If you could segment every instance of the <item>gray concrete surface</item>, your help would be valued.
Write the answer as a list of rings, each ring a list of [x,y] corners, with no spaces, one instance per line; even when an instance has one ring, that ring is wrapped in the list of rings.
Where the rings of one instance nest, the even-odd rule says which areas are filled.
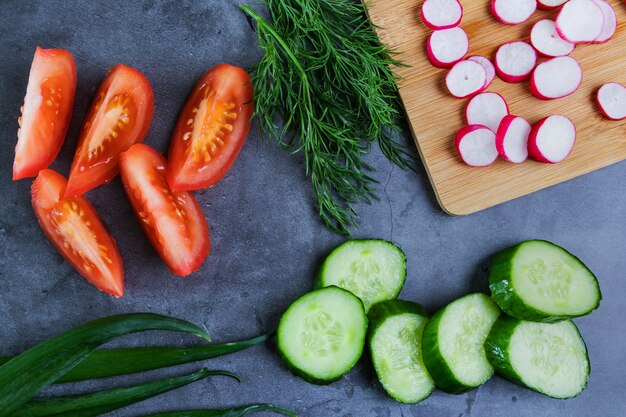
[[[119,301],[100,293],[74,272],[42,235],[30,206],[29,180],[12,183],[11,170],[17,121],[35,45],[68,48],[75,56],[79,78],[74,116],[67,140],[53,168],[67,175],[76,143],[78,130],[95,91],[107,68],[121,61],[146,73],[155,90],[155,118],[146,142],[165,152],[173,125],[189,90],[204,71],[220,61],[250,67],[261,56],[254,34],[237,6],[238,0],[173,1],[41,1],[4,0],[0,8],[0,193],[0,318],[0,354],[14,354],[69,327],[107,314],[147,311],[174,315],[205,326],[218,342],[252,336],[274,329],[281,313],[294,298],[310,289],[320,260],[343,238],[326,231],[313,210],[311,190],[303,173],[303,161],[262,141],[255,124],[242,153],[227,176],[213,188],[196,193],[211,228],[212,254],[199,272],[183,280],[170,275],[143,235],[126,200],[119,179],[88,194],[116,239],[125,261],[127,294]],[[236,405],[260,401],[282,404],[295,410],[302,417],[578,416],[622,417],[626,415],[626,324],[626,162],[468,217],[455,218],[445,215],[437,205],[421,165],[415,174],[394,168],[376,151],[369,160],[378,168],[381,202],[359,208],[363,227],[355,236],[389,238],[400,244],[408,256],[409,276],[401,298],[419,301],[432,311],[468,291],[486,291],[485,266],[490,254],[526,238],[540,238],[555,241],[581,257],[599,276],[604,297],[600,310],[576,321],[588,345],[593,370],[589,386],[579,397],[566,401],[551,400],[496,377],[479,389],[458,397],[438,392],[418,406],[402,406],[385,396],[366,358],[346,377],[326,387],[313,386],[287,372],[271,343],[208,363],[210,367],[227,369],[241,374],[241,385],[220,377],[205,380],[115,413],[110,416],[136,416],[155,411]],[[147,344],[194,342],[187,338],[159,333],[128,337],[115,344],[127,346]],[[55,392],[83,392],[90,389],[145,380],[146,375],[124,379],[55,388]],[[171,375],[200,366],[192,365],[149,375]]]

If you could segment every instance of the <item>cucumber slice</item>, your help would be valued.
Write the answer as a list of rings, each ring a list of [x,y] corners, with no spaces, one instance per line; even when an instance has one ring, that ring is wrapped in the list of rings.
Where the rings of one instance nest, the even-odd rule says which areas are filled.
[[[367,313],[372,305],[378,302],[396,298],[402,289],[407,275],[405,253],[397,246],[391,242],[379,239],[369,239],[365,240],[349,240],[334,249],[325,260],[318,275],[315,287],[320,288],[334,285],[350,291],[362,300]]]
[[[562,399],[575,397],[587,387],[590,371],[590,366],[586,346],[575,324],[569,320],[553,323],[542,323],[523,321],[503,315],[494,324],[485,344],[488,359],[500,375],[514,382],[550,397]]]
[[[599,306],[601,294],[598,282],[593,273],[576,257],[557,245],[546,241],[532,240],[524,242],[498,253],[492,261],[489,280],[492,298],[504,312],[513,317],[523,320],[553,322],[588,314]]]
[[[362,302],[350,292],[334,286],[309,292],[293,302],[281,318],[277,333],[277,342],[279,351],[289,368],[295,373],[311,383],[326,384],[335,381],[350,371],[362,355],[368,324]]]
[[[428,315],[420,304],[398,300],[388,300],[373,305],[369,312],[370,328],[368,339],[373,364],[379,380],[386,391],[391,397],[402,403],[409,404],[416,404],[428,397],[433,392],[435,385],[424,365],[421,350],[423,329],[428,320]]]
[[[423,356],[426,367],[438,387],[444,391],[454,394],[459,394],[480,386],[491,378],[494,371],[487,359],[483,345],[492,325],[500,315],[500,311],[496,304],[486,295],[479,293],[473,293],[458,299],[436,313],[425,327],[423,337]]]

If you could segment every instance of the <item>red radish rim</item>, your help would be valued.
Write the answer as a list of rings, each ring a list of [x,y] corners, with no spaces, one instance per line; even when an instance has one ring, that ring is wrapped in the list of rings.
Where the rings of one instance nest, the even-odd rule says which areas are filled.
[[[469,38],[464,30],[460,27],[454,27],[454,28],[435,31],[428,38],[426,46],[427,54],[429,60],[433,66],[441,68],[450,68],[463,59],[469,50]],[[459,50],[459,54],[454,56],[454,58],[450,61],[444,61],[441,56],[438,56],[433,48],[433,42],[443,41],[446,39],[438,39],[442,36],[458,36],[458,38],[452,38],[445,41],[451,44],[458,44],[458,41],[462,39],[464,42],[464,48]]]
[[[428,3],[437,0],[425,0],[421,8],[421,18],[424,24],[429,28],[433,30],[440,30],[453,28],[459,25],[462,19],[464,12],[463,6],[459,0],[449,0],[450,2],[454,2],[458,5],[459,9],[459,14],[458,19],[450,23],[442,25],[437,25],[431,22],[426,16],[425,7]]]
[[[490,5],[491,11],[494,17],[502,23],[512,25],[523,23],[530,18],[537,8],[537,4],[536,0],[491,0]],[[502,9],[503,5],[508,8],[519,7],[513,12],[521,14],[517,18],[513,19],[513,17],[510,13],[511,9]],[[519,10],[520,5],[527,7],[523,10]],[[503,15],[507,12],[507,16]],[[501,4],[500,8],[497,7]]]
[[[494,62],[496,71],[499,77],[505,82],[514,83],[524,81],[530,77],[537,63],[537,52],[531,45],[523,41],[516,41],[503,44],[498,48]],[[524,47],[528,47],[526,52],[531,52],[533,57],[532,63],[532,67],[529,66],[526,73],[520,74],[514,74],[507,72],[502,68],[502,64],[501,62],[504,57],[500,53],[505,54],[505,48],[509,48],[514,45],[524,45]]]
[[[528,152],[527,145],[532,127],[527,120],[519,116],[511,115],[507,115],[502,120],[498,128],[496,135],[496,148],[500,156],[507,161],[514,163],[521,163],[528,159]],[[507,151],[507,143],[511,143],[513,141],[512,145],[515,146],[520,147],[520,143],[514,143],[520,140],[518,137],[511,137],[508,134],[512,126],[516,121],[520,121],[524,124],[520,127],[524,128],[521,138],[522,157],[513,157],[513,152]]]
[[[482,125],[497,133],[498,128],[503,118],[510,114],[510,110],[506,101],[500,94],[493,92],[484,92],[476,95],[469,100],[466,106],[465,111],[465,117],[468,125]],[[494,117],[493,120],[485,120],[491,118],[491,116],[487,116],[480,120],[475,120],[475,118],[470,115],[471,106],[486,96],[497,96],[501,101],[504,105],[506,112],[500,119],[496,121],[497,117]]]
[[[446,76],[446,85],[451,95],[457,98],[465,98],[479,93],[484,90],[485,83],[487,76],[484,67],[480,64],[474,61],[465,60],[459,62],[452,67]],[[463,78],[454,78],[458,75],[463,75]],[[474,75],[479,78],[473,78],[469,75]],[[453,82],[460,82],[460,84],[453,84]],[[460,72],[464,70],[466,72]],[[454,85],[454,88],[450,88]]]
[[[561,115],[551,115],[541,120],[534,125],[530,134],[528,144],[529,157],[534,160],[540,162],[554,164],[564,161],[571,153],[576,143],[577,133],[576,127],[572,121],[568,117]],[[567,121],[573,129],[573,137],[570,144],[566,144],[568,147],[567,152],[560,156],[560,158],[550,158],[547,154],[547,149],[541,150],[538,141],[538,136],[545,124],[552,119],[564,121]],[[563,135],[559,135],[557,139],[561,140],[563,139]],[[553,145],[547,143],[546,145]]]
[[[626,119],[626,87],[619,83],[614,82],[610,82],[605,84],[599,88],[596,97],[596,101],[603,115],[607,118],[611,120],[617,120],[617,121]],[[624,108],[622,117],[610,114],[606,106],[602,102],[601,94],[607,88],[615,87],[619,89],[623,92],[624,98],[622,99]]]
[[[494,64],[487,57],[479,55],[469,56],[468,59],[469,60],[476,62],[482,65],[485,70],[487,78],[485,82],[484,89],[485,89],[492,83],[496,76],[496,70]]]
[[[545,10],[551,10],[557,8],[561,6],[569,0],[557,0],[557,4],[558,2],[560,4],[553,5],[545,4],[548,2],[545,0],[537,0],[537,3],[538,9]]]
[[[577,91],[582,82],[583,74],[581,66],[574,58],[567,56],[553,58],[538,65],[532,73],[530,84],[530,88],[533,95],[538,98],[544,100],[559,99],[570,95]],[[566,89],[557,93],[549,94],[546,88],[551,89],[563,85],[564,80],[567,80],[569,76],[577,77],[575,85],[573,84]],[[552,78],[542,83],[543,87],[538,84],[539,77],[547,77],[552,75]],[[556,71],[551,74],[545,74],[545,71]],[[567,66],[564,62],[568,62]],[[569,73],[565,71],[573,71]]]
[[[603,0],[593,0],[596,5],[603,11],[604,21],[603,27],[601,33],[592,43],[597,44],[602,44],[608,42],[614,35],[616,31],[617,27],[617,17],[614,8],[607,2]]]
[[[483,167],[491,165],[497,160],[498,154],[495,144],[495,134],[485,126],[479,125],[470,125],[464,127],[458,131],[455,137],[455,144],[457,152],[462,161],[466,164],[473,167]],[[470,161],[469,155],[470,149],[466,150],[462,149],[464,140],[469,139],[469,135],[474,132],[479,130],[489,134],[489,138],[493,138],[493,149],[486,149],[493,152],[487,157],[485,162],[478,164],[474,161]],[[491,144],[486,144],[490,147],[491,147]]]
[[[549,19],[543,19],[536,22],[531,29],[530,38],[530,43],[541,56],[552,57],[565,56],[571,54],[577,45],[561,38],[557,31],[555,22]],[[546,39],[541,31],[546,30],[547,28],[550,32],[549,37]],[[563,48],[560,51],[555,53],[555,48]],[[545,45],[541,45],[541,43],[546,43]]]
[[[602,33],[602,29],[604,25],[604,14],[601,8],[592,0],[570,0],[564,4],[557,16],[556,21],[556,29],[560,36],[565,40],[572,43],[589,43],[594,41]],[[573,16],[580,15],[581,19],[573,25],[576,29],[582,27],[589,29],[591,23],[596,23],[597,28],[591,28],[596,29],[584,37],[578,36],[574,38],[569,25],[571,20],[573,19],[572,8],[585,5],[590,6],[588,10],[577,13]],[[596,21],[590,21],[590,19],[595,17]]]

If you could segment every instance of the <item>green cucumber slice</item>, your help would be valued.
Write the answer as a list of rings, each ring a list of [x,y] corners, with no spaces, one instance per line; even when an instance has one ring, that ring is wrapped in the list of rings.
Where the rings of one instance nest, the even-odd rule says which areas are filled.
[[[424,366],[421,350],[423,329],[428,321],[428,315],[420,304],[398,300],[388,300],[373,305],[369,312],[370,328],[368,339],[373,364],[380,382],[387,393],[393,398],[402,403],[409,404],[416,404],[430,396],[435,388],[434,382]]]
[[[459,394],[480,386],[491,378],[494,371],[487,359],[483,345],[492,325],[500,315],[500,311],[496,304],[486,295],[479,293],[473,293],[458,299],[436,313],[425,327],[423,337],[423,350],[424,364],[438,387],[447,393]]]
[[[362,302],[350,292],[334,286],[306,293],[294,302],[283,315],[280,321],[277,333],[277,342],[279,351],[289,368],[295,373],[311,383],[326,384],[335,381],[350,371],[362,355],[368,324]]]
[[[334,249],[325,260],[318,275],[315,287],[320,288],[334,285],[350,291],[362,300],[367,313],[372,305],[378,302],[396,298],[402,289],[407,275],[405,253],[397,246],[391,242],[379,239],[369,239],[365,240],[349,240]]]
[[[598,308],[601,298],[601,293],[597,279],[591,271],[576,257],[564,249],[550,242],[538,240],[524,242],[498,253],[492,261],[489,280],[492,298],[504,312],[513,317],[523,320],[552,322],[585,315]]]
[[[590,371],[590,366],[586,346],[575,324],[570,319],[555,323],[542,323],[523,321],[504,315],[496,321],[485,343],[485,348],[489,360],[500,375],[523,386],[553,398],[563,399],[575,397],[587,387]]]

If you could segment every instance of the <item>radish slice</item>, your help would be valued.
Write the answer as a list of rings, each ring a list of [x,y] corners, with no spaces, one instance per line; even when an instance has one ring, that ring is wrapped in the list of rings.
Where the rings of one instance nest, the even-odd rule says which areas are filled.
[[[621,120],[626,118],[626,87],[617,83],[607,83],[600,88],[597,95],[597,101],[603,114],[608,118],[614,120]]]
[[[501,22],[507,24],[518,24],[525,21],[536,11],[537,5],[537,0],[491,0],[491,10],[493,15]]]
[[[604,14],[601,8],[592,0],[570,0],[563,6],[556,19],[556,30],[563,39],[573,43],[579,43],[592,42],[602,34],[604,23]]]
[[[466,60],[457,63],[448,73],[446,77],[446,84],[448,89],[453,96],[459,98],[464,98],[480,92],[484,89],[486,78],[487,78],[485,70],[482,65],[473,61]]]
[[[531,74],[536,64],[537,56],[535,49],[527,43],[522,41],[518,41],[505,44],[501,46],[496,53],[495,64],[497,74],[503,81],[513,83],[522,81],[528,78]]]
[[[612,6],[605,1],[601,0],[593,0],[596,5],[602,10],[604,18],[603,28],[601,34],[592,42],[598,44],[608,42],[612,37],[615,33],[617,26],[617,19],[616,14]]]
[[[569,0],[537,0],[538,8],[544,10],[548,10],[553,9],[562,5],[568,1]]]
[[[531,92],[538,98],[545,100],[561,98],[569,95],[576,91],[582,82],[582,70],[577,61],[573,57],[565,56],[551,59],[537,66],[532,75],[530,85]]]
[[[529,122],[520,116],[507,115],[502,120],[497,131],[496,138],[496,147],[499,155],[508,161],[515,163],[520,163],[524,161],[528,158],[528,149],[527,145],[532,127]]]
[[[488,87],[494,79],[496,74],[495,68],[489,59],[483,56],[472,56],[467,59],[476,62],[482,65],[485,70],[487,78],[485,82],[484,89]]]
[[[543,119],[534,125],[530,134],[528,144],[528,150],[530,158],[540,162],[549,163],[558,163],[564,160],[571,152],[575,143],[576,137],[576,127],[570,119],[561,115],[554,115]]]
[[[496,133],[503,118],[509,114],[509,110],[506,102],[502,96],[496,93],[491,92],[487,92],[476,95],[468,103],[466,109],[466,117],[468,125],[481,125],[485,126]]]
[[[575,48],[575,44],[562,39],[556,30],[555,22],[548,19],[544,19],[535,23],[531,31],[531,42],[533,47],[542,55],[550,57],[565,56],[570,54]]]
[[[458,26],[461,21],[463,13],[463,9],[461,3],[457,0],[425,0],[422,6],[422,20],[430,29],[439,30],[452,28]]]
[[[456,27],[451,29],[439,30],[434,31],[428,39],[427,44],[427,54],[430,61],[434,66],[442,68],[447,68],[452,66],[463,58],[467,53],[469,49],[469,40],[465,31],[461,27]]]
[[[471,125],[463,128],[456,134],[456,148],[462,160],[468,165],[476,167],[481,167],[491,165],[497,158],[498,154],[495,143],[495,135],[491,130],[484,126],[480,125]]]

